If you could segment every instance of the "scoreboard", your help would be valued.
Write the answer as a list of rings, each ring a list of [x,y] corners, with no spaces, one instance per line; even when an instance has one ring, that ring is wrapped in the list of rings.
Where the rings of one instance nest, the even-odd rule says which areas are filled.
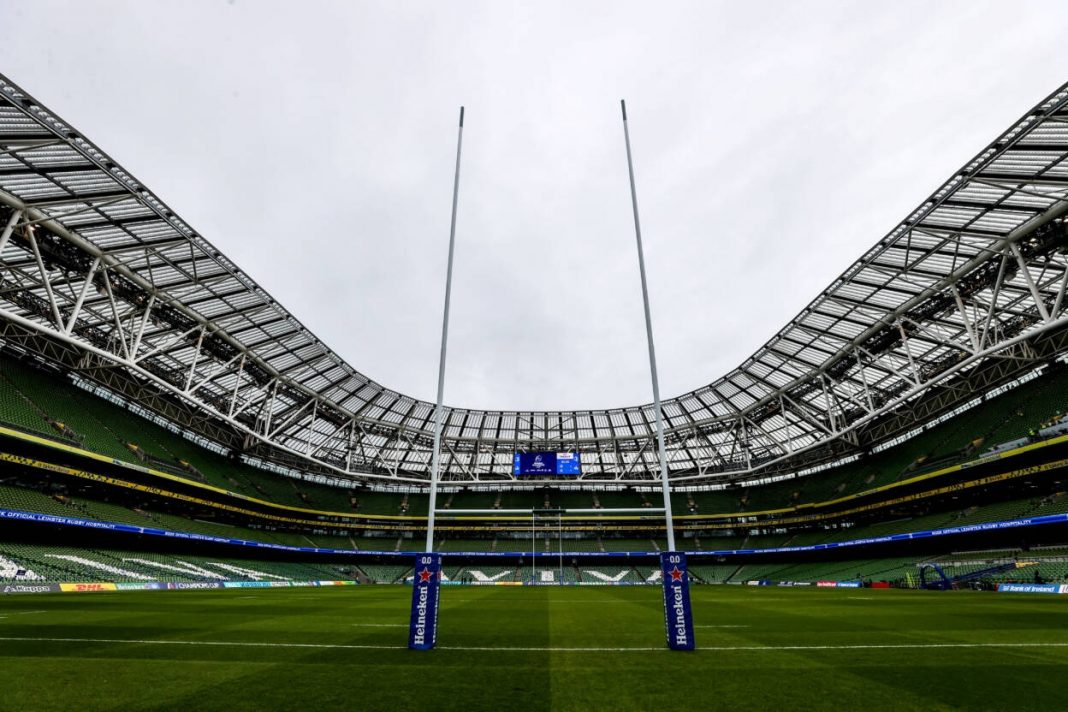
[[[580,457],[578,453],[557,453],[557,474],[562,475],[577,475],[581,474],[581,468]]]
[[[513,473],[518,476],[564,476],[581,474],[581,462],[579,453],[535,452],[529,453],[515,453]]]

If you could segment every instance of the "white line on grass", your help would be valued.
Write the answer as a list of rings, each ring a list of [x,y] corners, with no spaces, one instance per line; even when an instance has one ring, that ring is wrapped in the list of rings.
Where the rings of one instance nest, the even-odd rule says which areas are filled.
[[[384,650],[407,649],[402,645],[342,644],[188,640],[35,637],[0,637],[0,641],[17,642],[97,643],[118,644],[167,645],[317,649],[353,649]],[[753,646],[700,646],[699,650],[720,652],[727,651],[752,651],[756,652],[890,649],[965,649],[988,648],[1068,648],[1068,642],[994,642],[990,643],[913,643],[889,644],[821,645]],[[439,649],[453,651],[510,652],[641,652],[667,651],[667,647],[570,647],[536,646],[525,647],[509,646],[439,646]]]
[[[400,627],[409,627],[409,624],[399,623],[354,623],[350,626],[359,627],[379,627],[383,628]]]
[[[607,601],[580,599],[567,599],[530,601],[519,605],[524,605],[530,608],[540,608],[544,603],[555,604],[586,604],[603,606],[604,605],[636,605],[640,606],[645,605],[649,602],[620,600]],[[465,605],[473,601],[480,601],[483,599],[471,598],[455,598],[451,590],[449,594],[448,604],[451,608],[454,604]],[[517,604],[509,603],[508,606],[513,607]]]
[[[743,628],[747,628],[751,626],[747,625],[735,625],[726,624],[722,625],[695,625],[694,628],[707,628],[724,629]]]
[[[591,599],[549,599],[548,603],[552,604],[561,603],[566,603],[570,604],[579,603],[603,605],[642,605],[646,602],[640,601],[633,601],[619,600],[611,601]]]
[[[82,643],[133,644],[158,645],[177,645],[231,647],[299,648],[326,649],[371,649],[375,650],[398,649],[405,649],[407,646],[397,645],[326,644],[229,641],[184,640],[142,639],[108,639],[86,638],[61,638],[43,637],[39,638],[23,637],[0,637],[0,641]]]

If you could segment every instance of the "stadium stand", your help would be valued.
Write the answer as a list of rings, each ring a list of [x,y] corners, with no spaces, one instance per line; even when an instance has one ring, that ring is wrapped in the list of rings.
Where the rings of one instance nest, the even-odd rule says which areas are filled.
[[[56,437],[64,435],[59,431],[47,432],[50,422],[59,423],[87,449],[132,464],[157,467],[195,481],[204,481],[227,490],[289,506],[390,516],[423,513],[426,495],[345,490],[274,475],[210,451],[121,407],[89,393],[56,374],[4,355],[0,375],[12,388],[5,388],[0,417],[15,428]],[[1031,380],[877,455],[814,475],[742,490],[674,493],[673,502],[678,511],[705,514],[759,511],[856,493],[930,471],[932,462],[942,466],[980,452],[1004,438],[1014,438],[1059,415],[1065,407],[1064,386],[1068,384],[1068,372],[1057,369],[1047,377]],[[480,493],[468,491],[451,494],[448,502],[455,508],[594,507],[651,506],[652,497],[637,491]],[[1008,503],[1003,511],[983,513],[981,520],[1021,515],[1028,508]],[[219,532],[216,526],[188,522],[186,530]],[[645,551],[657,546],[643,540],[633,540],[626,546]],[[130,521],[127,515],[117,511],[116,521]],[[576,545],[575,551],[591,550],[591,546]],[[168,515],[160,513],[156,521],[164,522]],[[963,512],[958,520],[972,516]]]
[[[34,575],[12,573],[9,568],[0,570],[10,574],[5,581],[32,580],[56,582],[131,582],[150,581],[173,582],[252,581],[309,581],[334,579],[347,572],[346,567],[293,562],[231,559],[221,560],[207,557],[180,555],[168,556],[146,552],[8,543],[0,543],[0,557],[15,564],[17,569]]]
[[[0,339],[0,508],[20,515],[3,522],[1,571],[31,563],[40,577],[109,575],[141,580],[147,567],[181,576],[169,550],[126,556],[152,535],[221,549],[234,539],[266,545],[261,575],[324,574],[334,565],[282,560],[300,549],[338,549],[355,559],[366,581],[400,581],[408,570],[387,554],[419,550],[426,529],[430,404],[401,395],[357,373],[126,171],[2,77],[0,137],[14,137],[0,179],[5,332]],[[1034,108],[870,250],[742,366],[693,392],[664,400],[675,528],[700,580],[726,582],[781,577],[887,577],[899,582],[925,561],[967,570],[995,559],[953,553],[958,542],[1022,550],[1068,540],[1047,521],[1023,532],[982,535],[981,524],[1068,513],[1068,420],[1068,329],[1062,325],[1068,228],[1057,187],[1064,159],[1063,89]],[[650,516],[602,512],[544,521],[532,536],[524,516],[441,517],[436,540],[453,575],[550,576],[557,582],[584,582],[622,574],[626,583],[648,581],[650,556],[584,567],[583,555],[667,550],[650,407],[542,413],[445,408],[443,510],[649,509]],[[513,453],[547,445],[581,451],[584,479],[545,483],[509,480]],[[813,562],[773,549],[869,540],[953,527],[944,550],[861,550]],[[66,532],[63,518],[85,520],[86,545],[53,551],[26,539]],[[511,552],[528,559],[476,570],[461,554]],[[60,137],[60,152],[27,150],[26,136]],[[1062,562],[1047,554],[1038,570],[1060,575]],[[981,332],[968,314],[990,304]],[[112,189],[105,211],[92,185]],[[575,556],[550,566],[547,555],[562,551]],[[958,237],[950,260],[939,241]],[[227,562],[204,559],[198,569],[215,570]]]
[[[399,582],[403,581],[404,577],[410,575],[412,570],[412,566],[398,566],[367,564],[361,564],[359,568],[365,575],[370,582],[386,584]]]

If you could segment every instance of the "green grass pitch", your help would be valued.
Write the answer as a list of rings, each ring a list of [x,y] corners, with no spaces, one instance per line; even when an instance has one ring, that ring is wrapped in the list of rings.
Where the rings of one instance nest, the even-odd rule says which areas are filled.
[[[987,593],[715,587],[693,589],[698,652],[672,652],[665,650],[660,589],[653,587],[443,588],[438,650],[419,652],[405,649],[410,588],[367,585],[353,588],[32,595],[0,597],[0,708],[7,710],[200,710],[331,709],[382,710],[420,707],[433,710],[645,710],[660,706],[689,709],[1058,709],[1068,700],[1068,598]]]

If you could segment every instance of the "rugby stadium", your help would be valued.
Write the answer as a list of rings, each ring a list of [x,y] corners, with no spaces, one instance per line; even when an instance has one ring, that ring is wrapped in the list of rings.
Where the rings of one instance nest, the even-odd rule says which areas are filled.
[[[360,709],[393,709],[425,698],[435,709],[643,709],[679,703],[698,708],[1056,708],[1068,653],[1068,589],[1068,84],[1040,100],[926,196],[829,284],[743,363],[690,393],[603,410],[517,411],[458,408],[422,401],[371,379],[315,335],[226,255],[226,235],[203,236],[111,155],[23,88],[0,75],[0,588],[0,707],[7,709],[288,709],[345,704]],[[665,647],[662,554],[682,552],[692,605],[691,652]],[[405,643],[431,516],[440,623],[433,651],[412,650]]]

